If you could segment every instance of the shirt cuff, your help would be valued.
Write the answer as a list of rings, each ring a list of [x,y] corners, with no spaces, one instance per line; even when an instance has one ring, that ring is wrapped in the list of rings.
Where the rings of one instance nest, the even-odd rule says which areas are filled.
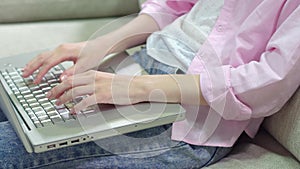
[[[251,118],[252,110],[246,105],[239,100],[236,96],[230,82],[230,71],[231,67],[228,65],[209,70],[206,70],[200,73],[200,79],[201,91],[203,96],[211,108],[222,116],[226,120],[237,120],[239,121],[248,120]]]

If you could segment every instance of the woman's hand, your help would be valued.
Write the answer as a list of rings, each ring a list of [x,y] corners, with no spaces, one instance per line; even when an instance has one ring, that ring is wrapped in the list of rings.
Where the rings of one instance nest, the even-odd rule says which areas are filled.
[[[42,53],[29,62],[25,67],[23,73],[23,77],[27,77],[33,73],[34,71],[39,70],[39,72],[35,78],[34,84],[40,83],[44,75],[54,66],[65,61],[73,61],[74,65],[62,73],[61,78],[62,79],[68,76],[75,74],[80,73],[95,67],[100,63],[102,58],[107,54],[108,46],[106,49],[104,45],[95,44],[102,40],[100,39],[95,41],[65,44],[58,46],[56,49]]]
[[[77,74],[68,78],[49,92],[47,96],[50,99],[57,99],[57,105],[63,104],[75,99],[80,96],[88,96],[80,102],[76,104],[71,112],[72,113],[78,112],[92,105],[100,103],[106,104],[127,105],[148,101],[153,102],[178,103],[198,105],[208,105],[201,94],[198,75],[152,75],[134,76],[116,75],[114,74],[96,71],[88,71],[88,72]]]
[[[69,76],[86,71],[97,66],[101,63],[103,57],[111,53],[121,52],[131,47],[144,43],[149,35],[153,32],[157,31],[159,28],[154,19],[150,16],[142,14],[137,17],[128,23],[118,29],[107,34],[99,37],[93,40],[84,42],[76,43],[65,44],[61,45],[52,51],[45,52],[39,55],[28,63],[24,69],[23,76],[26,77],[30,76],[34,71],[39,70],[39,72],[35,78],[35,84],[39,83],[45,74],[54,66],[62,62],[67,61],[72,61],[76,64],[70,68],[65,71],[61,76],[61,78]]]
[[[80,96],[88,96],[77,104],[72,111],[76,110],[76,112],[84,109],[92,105],[99,103],[109,104],[126,105],[132,104],[140,102],[145,101],[145,90],[142,89],[143,83],[138,83],[135,76],[116,75],[109,73],[102,72],[90,70],[86,72],[74,75],[67,78],[60,84],[52,89],[47,96],[50,100],[56,98],[57,100],[56,104],[60,105],[72,100]]]

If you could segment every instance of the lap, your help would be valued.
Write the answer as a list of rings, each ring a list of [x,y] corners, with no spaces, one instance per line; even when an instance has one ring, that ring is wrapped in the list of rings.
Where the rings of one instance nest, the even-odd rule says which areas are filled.
[[[0,162],[1,168],[30,168],[34,167],[41,168],[64,168],[68,167],[77,168],[157,168],[199,168],[217,160],[226,154],[229,149],[213,147],[198,146],[194,146],[181,142],[175,142],[163,136],[155,138],[154,137],[161,134],[163,132],[169,132],[166,126],[157,127],[133,133],[126,135],[127,139],[121,138],[119,136],[101,140],[98,142],[92,142],[68,147],[41,153],[27,153],[22,144],[13,130],[9,122],[0,122],[0,155],[1,157]],[[135,142],[130,139],[142,138]],[[151,142],[148,140],[145,138],[150,138]],[[218,156],[217,152],[222,152]]]

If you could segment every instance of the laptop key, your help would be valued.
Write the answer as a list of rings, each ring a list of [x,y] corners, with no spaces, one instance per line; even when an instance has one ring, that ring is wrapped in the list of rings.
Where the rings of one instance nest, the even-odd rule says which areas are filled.
[[[24,95],[24,98],[28,100],[30,99],[34,99],[34,95],[32,94],[27,94],[29,95]]]
[[[33,122],[36,127],[39,128],[43,127],[43,126],[39,121],[35,121]]]
[[[38,116],[38,118],[41,122],[46,120],[50,120],[49,119],[48,115],[45,114],[45,115]]]
[[[51,119],[53,123],[59,123],[64,121],[60,115],[56,115],[54,116],[50,116]]]
[[[66,108],[64,104],[60,105],[55,105],[54,107],[59,110],[59,109],[63,109]]]
[[[75,103],[73,102],[69,102],[64,105],[69,109],[72,109],[70,108],[74,107]]]
[[[24,81],[27,85],[29,85],[33,84],[34,80],[33,78],[29,77],[30,78],[25,78]]]
[[[33,112],[32,112],[28,113],[28,114],[31,119],[36,118],[37,120],[37,118]]]
[[[40,106],[40,104],[36,102],[28,104],[31,106],[29,107],[35,108]]]
[[[46,98],[44,94],[40,94],[35,96],[38,100],[45,98]]]
[[[38,118],[42,117],[40,118],[44,118],[45,114],[47,116],[46,112],[42,111],[38,111],[40,112],[35,112],[35,113]]]
[[[42,90],[38,89],[39,90],[32,90],[32,94],[36,96],[36,95],[40,95],[43,94]]]
[[[39,86],[31,86],[29,87],[31,91],[36,91],[40,90]]]
[[[34,98],[27,100],[27,103],[30,104],[37,103],[37,100]]]
[[[52,126],[53,124],[51,120],[52,119],[49,119],[41,121],[41,123],[44,127],[48,126]]]
[[[44,109],[52,108],[53,107],[51,103],[43,103],[42,106]]]
[[[19,93],[20,94],[15,94],[18,100],[22,100],[23,98],[23,96]]]
[[[24,91],[21,92],[22,95],[26,95],[32,93],[28,90]]]
[[[67,120],[71,120],[74,119],[74,116],[70,115],[69,111],[66,109],[60,109],[58,110],[59,114],[63,117],[63,119],[67,121]]]

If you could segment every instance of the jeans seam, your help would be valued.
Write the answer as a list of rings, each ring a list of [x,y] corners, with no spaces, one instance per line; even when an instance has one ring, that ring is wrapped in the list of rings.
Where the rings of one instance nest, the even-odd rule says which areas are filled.
[[[212,156],[211,157],[202,167],[209,165],[213,160],[217,152],[218,148],[217,146]]]

